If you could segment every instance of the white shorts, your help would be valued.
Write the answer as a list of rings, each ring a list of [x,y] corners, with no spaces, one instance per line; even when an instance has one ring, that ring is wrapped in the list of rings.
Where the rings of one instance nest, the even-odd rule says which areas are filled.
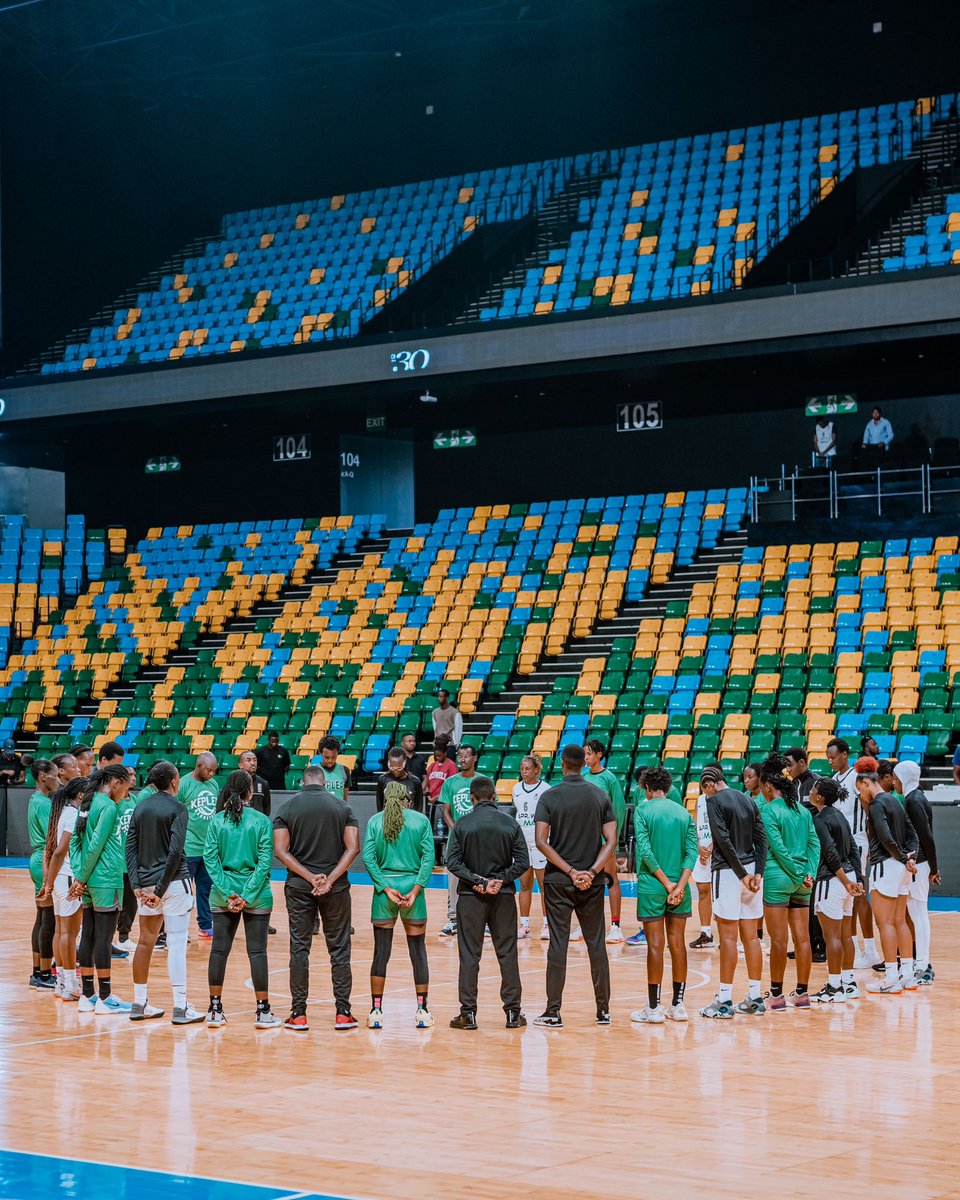
[[[865,835],[854,835],[854,841],[860,852],[861,871],[866,881],[868,875],[869,855],[869,844]]]
[[[527,845],[528,855],[531,867],[536,870],[541,870],[545,869],[546,863],[546,858],[536,847],[535,843],[527,841]]]
[[[887,859],[880,863],[870,866],[869,871],[870,888],[877,891],[880,895],[894,899],[901,895],[908,895],[910,876],[904,864],[892,859]]]
[[[917,864],[917,870],[915,875],[908,877],[908,897],[926,904],[929,898],[930,876],[930,863],[925,861]]]
[[[712,878],[711,864],[712,858],[712,854],[708,859],[706,863],[702,862],[698,856],[696,863],[693,869],[691,879],[698,884],[710,883]]]
[[[67,892],[74,881],[71,875],[64,880],[59,876],[54,880],[53,897],[53,908],[55,916],[65,918],[74,915],[80,908],[82,903],[80,899],[71,900],[67,898]]]
[[[815,883],[814,894],[815,913],[829,919],[839,921],[853,914],[853,898],[835,876],[827,880],[820,880]]]
[[[763,918],[763,888],[756,892],[749,890],[731,868],[725,867],[713,873],[713,912],[715,918],[728,921],[759,920]],[[753,863],[744,863],[748,875],[753,874]]]
[[[194,897],[191,879],[174,879],[169,885],[161,900],[161,904],[155,908],[151,908],[138,902],[138,915],[142,917],[172,916],[189,914],[194,906]]]

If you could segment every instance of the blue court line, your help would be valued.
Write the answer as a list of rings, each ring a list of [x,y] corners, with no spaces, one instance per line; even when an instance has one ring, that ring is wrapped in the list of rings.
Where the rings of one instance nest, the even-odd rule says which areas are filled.
[[[930,896],[929,901],[929,910],[939,912],[960,912],[960,897],[938,896]],[[441,890],[446,891],[448,887],[447,876],[443,874],[433,874],[427,884],[427,889]],[[372,886],[372,881],[365,871],[350,871],[348,875],[351,883],[360,886]],[[27,868],[29,861],[25,858],[10,858],[0,857],[0,868]],[[621,879],[621,891],[624,897],[636,898],[636,882]],[[283,882],[286,878],[286,870],[272,870],[271,879],[276,882]],[[540,891],[536,885],[535,890]]]
[[[290,1187],[253,1185],[232,1181],[165,1173],[0,1149],[0,1196],[14,1200],[30,1200],[39,1195],[54,1195],[60,1200],[91,1200],[98,1197],[109,1197],[114,1200],[259,1200],[350,1200],[346,1197],[312,1192],[306,1193]]]

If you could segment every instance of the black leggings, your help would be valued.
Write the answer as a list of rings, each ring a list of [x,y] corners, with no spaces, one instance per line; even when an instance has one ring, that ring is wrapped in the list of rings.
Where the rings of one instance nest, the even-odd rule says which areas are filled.
[[[98,975],[109,976],[111,972],[112,954],[112,944],[117,918],[117,910],[101,911],[96,910],[91,906],[85,906],[83,910],[82,927],[77,953],[78,968],[95,968]]]
[[[241,912],[213,911],[213,942],[209,958],[208,981],[211,987],[223,987],[227,962],[242,915],[244,925],[247,953],[250,965],[253,987],[255,992],[268,992],[267,938],[271,913],[267,912],[256,913],[245,910]]]
[[[36,917],[31,936],[32,952],[42,959],[51,959],[53,955],[53,942],[55,927],[55,915],[52,907],[40,908],[36,909]]]

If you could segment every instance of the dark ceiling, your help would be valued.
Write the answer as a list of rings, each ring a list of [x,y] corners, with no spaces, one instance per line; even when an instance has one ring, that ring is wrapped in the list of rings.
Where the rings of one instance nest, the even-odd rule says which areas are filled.
[[[12,0],[0,4],[0,244],[2,248],[3,370],[7,374],[131,285],[194,237],[215,232],[222,212],[485,166],[652,139],[957,88],[956,4],[909,6],[889,0],[809,0],[787,6],[756,0],[527,0],[342,0]]]

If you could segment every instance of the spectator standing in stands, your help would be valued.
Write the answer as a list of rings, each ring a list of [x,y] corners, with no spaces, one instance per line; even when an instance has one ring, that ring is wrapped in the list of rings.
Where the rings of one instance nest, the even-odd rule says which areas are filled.
[[[391,781],[401,783],[406,787],[408,795],[408,808],[418,812],[424,812],[423,788],[419,778],[409,770],[406,752],[399,746],[389,750],[387,761],[387,770],[378,779],[376,787],[376,810],[382,813],[385,802],[385,788]]]
[[[290,769],[290,753],[280,745],[279,734],[272,729],[267,736],[267,746],[258,748],[255,753],[257,764],[257,772],[272,789],[285,790],[285,775]]]
[[[889,450],[894,438],[892,426],[889,420],[882,415],[882,409],[875,405],[871,411],[871,420],[867,423],[862,440],[862,449],[874,448],[885,452]]]
[[[880,759],[879,745],[873,736],[866,734],[861,739],[861,756],[868,756]]]
[[[610,978],[608,957],[604,941],[604,871],[616,849],[617,823],[609,795],[581,775],[585,760],[582,746],[566,745],[562,752],[563,781],[540,796],[536,812],[536,847],[546,858],[544,899],[550,928],[546,976],[547,1004],[545,1012],[534,1020],[535,1026],[562,1029],[561,1006],[566,974],[571,918],[576,912],[589,956],[596,1006],[596,1024],[609,1025]]]
[[[84,778],[88,778],[93,770],[95,757],[93,748],[85,744],[77,744],[70,751],[77,763],[79,769],[80,777]]]
[[[834,424],[826,414],[821,414],[817,419],[813,439],[813,449],[817,465],[828,467],[833,465],[837,454],[837,440]]]
[[[181,778],[177,797],[188,809],[188,824],[184,852],[196,888],[197,916],[201,940],[213,941],[213,923],[210,905],[211,879],[204,863],[204,852],[209,825],[216,812],[219,789],[215,776],[218,764],[215,756],[209,752],[202,752],[197,758],[193,772]]]
[[[412,733],[405,733],[401,739],[400,745],[404,752],[407,764],[407,770],[422,783],[427,772],[427,761],[424,756],[416,752],[416,735]]]
[[[19,784],[24,781],[25,773],[23,761],[16,751],[16,745],[13,739],[9,738],[4,741],[0,757],[0,785],[7,786]]]
[[[445,689],[440,689],[438,693],[438,707],[433,710],[432,717],[433,730],[435,738],[445,734],[449,739],[451,747],[455,750],[461,743],[463,736],[462,716],[456,706],[450,703],[449,692]]]
[[[97,769],[101,769],[107,765],[120,764],[124,761],[125,749],[119,742],[113,741],[108,741],[101,746],[97,761]]]
[[[274,848],[276,856],[288,870],[284,890],[290,929],[290,968],[291,1014],[284,1027],[297,1032],[308,1031],[307,1004],[309,985],[309,962],[316,921],[322,920],[324,936],[330,959],[336,1012],[335,1029],[342,1032],[358,1026],[351,1013],[351,896],[348,869],[360,850],[358,821],[348,804],[325,788],[323,768],[309,765],[303,773],[303,787],[274,821]]]

